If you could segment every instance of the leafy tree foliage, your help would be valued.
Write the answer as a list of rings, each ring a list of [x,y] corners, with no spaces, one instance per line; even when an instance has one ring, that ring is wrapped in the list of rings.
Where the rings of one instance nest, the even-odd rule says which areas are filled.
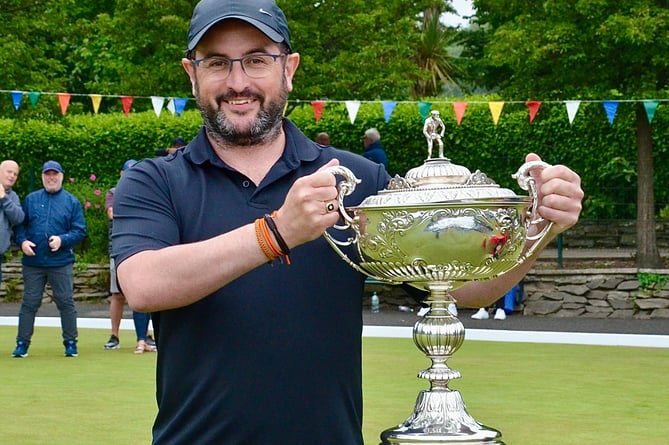
[[[516,0],[474,0],[478,27],[468,35],[468,54],[476,56],[471,66],[479,75],[479,81],[489,87],[499,87],[504,97],[554,99],[633,99],[667,97],[669,72],[669,6],[662,0],[555,0],[544,2],[531,2]],[[661,264],[656,244],[654,215],[652,142],[651,129],[643,109],[640,105],[636,111],[638,192],[637,237],[638,250],[637,260],[639,267],[655,267]]]

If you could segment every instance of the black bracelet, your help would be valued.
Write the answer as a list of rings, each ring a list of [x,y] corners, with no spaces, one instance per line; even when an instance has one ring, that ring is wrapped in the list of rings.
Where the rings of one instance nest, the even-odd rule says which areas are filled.
[[[290,255],[290,249],[287,244],[283,238],[280,234],[276,225],[272,217],[268,214],[264,214],[264,218],[270,230],[275,237],[284,255]]]

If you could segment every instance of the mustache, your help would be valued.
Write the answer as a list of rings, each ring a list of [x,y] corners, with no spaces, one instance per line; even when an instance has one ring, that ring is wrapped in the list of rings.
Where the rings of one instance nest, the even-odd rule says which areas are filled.
[[[265,96],[259,93],[253,92],[247,88],[240,92],[231,91],[217,95],[215,99],[217,104],[217,105],[221,106],[222,102],[228,102],[232,100],[239,99],[254,99],[263,102],[265,98]]]

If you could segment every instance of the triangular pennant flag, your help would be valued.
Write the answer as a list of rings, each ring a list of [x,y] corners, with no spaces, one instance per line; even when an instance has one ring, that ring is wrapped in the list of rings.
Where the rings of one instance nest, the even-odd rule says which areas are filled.
[[[175,98],[174,101],[176,115],[180,117],[183,112],[188,101],[188,99],[186,98]]]
[[[23,91],[12,91],[11,94],[15,109],[17,111],[19,110],[23,95]]]
[[[100,94],[89,94],[89,96],[91,100],[94,112],[94,115],[98,113],[102,97]]]
[[[319,122],[320,119],[322,114],[325,103],[324,101],[311,101],[311,104],[313,108],[316,122]]]
[[[63,116],[65,115],[70,102],[71,96],[69,93],[57,93],[58,99],[60,104],[61,110]]]
[[[164,104],[165,98],[163,97],[151,96],[152,105],[155,113],[157,117],[160,117],[161,112]]]
[[[121,96],[121,100],[123,108],[124,113],[127,117],[131,109],[134,97],[132,96]]]
[[[35,109],[36,105],[41,93],[39,92],[29,92],[28,95],[29,98],[31,103],[32,108]]]
[[[603,101],[603,106],[608,118],[610,125],[612,125],[616,114],[619,103],[618,101]]]
[[[427,118],[430,112],[432,104],[431,102],[419,102],[418,105],[418,109],[421,117],[421,121],[424,122]]]
[[[346,101],[345,103],[349,116],[351,124],[354,124],[358,112],[360,107],[360,101]]]
[[[643,102],[644,106],[647,116],[649,124],[652,123],[653,118],[657,108],[659,104],[659,101],[655,100],[644,100]]]
[[[467,106],[467,102],[454,102],[453,104],[453,108],[455,113],[457,125],[459,126],[465,113]]]
[[[581,101],[564,101],[567,110],[569,122],[571,124],[573,123],[575,116],[579,108]]]
[[[384,112],[385,122],[388,123],[395,108],[397,104],[397,102],[391,101],[385,101],[382,103]]]
[[[503,108],[505,102],[501,101],[497,101],[499,102],[489,102],[489,108],[491,112],[494,124],[497,125]]]
[[[175,108],[174,99],[172,98],[170,98],[166,107],[172,114],[173,116],[175,113]]]
[[[529,112],[529,122],[532,123],[535,118],[538,111],[541,105],[541,101],[526,101],[526,104],[528,108]]]

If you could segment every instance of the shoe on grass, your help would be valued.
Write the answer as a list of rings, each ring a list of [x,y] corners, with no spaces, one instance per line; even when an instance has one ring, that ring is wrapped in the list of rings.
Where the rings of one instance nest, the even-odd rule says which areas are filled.
[[[65,347],[65,354],[64,352],[65,357],[77,357],[78,355],[77,347],[76,342],[75,340],[65,340],[63,343]]]
[[[145,341],[146,344],[153,347],[156,347],[156,343],[152,336],[151,335],[147,335],[147,337]]]
[[[28,356],[28,351],[29,343],[22,341],[18,341],[15,349],[11,355],[15,358],[24,358]]]
[[[506,318],[506,313],[504,309],[500,308],[499,308],[495,310],[494,319],[497,320],[505,320]]]
[[[480,308],[471,318],[480,320],[484,320],[489,319],[489,315],[487,309],[485,308]]]
[[[104,348],[109,350],[113,350],[121,348],[120,347],[120,341],[118,337],[114,335],[111,335],[107,343],[104,344]]]

